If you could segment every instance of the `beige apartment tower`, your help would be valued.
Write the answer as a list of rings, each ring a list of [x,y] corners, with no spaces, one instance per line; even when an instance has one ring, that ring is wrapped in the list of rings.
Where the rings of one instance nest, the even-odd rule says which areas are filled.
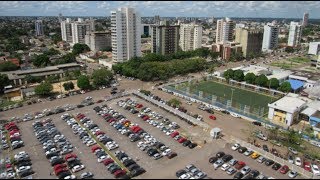
[[[189,24],[181,24],[180,27],[180,38],[179,42],[180,48],[184,51],[194,50],[200,48],[201,48],[202,42],[202,27],[201,25]]]
[[[255,30],[242,28],[236,28],[236,32],[235,41],[236,43],[240,43],[242,46],[243,56],[246,57],[251,54],[254,55],[261,53],[263,38],[263,32],[259,30]]]

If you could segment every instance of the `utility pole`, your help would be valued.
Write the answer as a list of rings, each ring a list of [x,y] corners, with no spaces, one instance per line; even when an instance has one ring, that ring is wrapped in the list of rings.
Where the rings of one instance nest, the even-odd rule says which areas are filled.
[[[231,99],[231,108],[232,106],[233,94],[235,89],[231,88],[232,92]]]

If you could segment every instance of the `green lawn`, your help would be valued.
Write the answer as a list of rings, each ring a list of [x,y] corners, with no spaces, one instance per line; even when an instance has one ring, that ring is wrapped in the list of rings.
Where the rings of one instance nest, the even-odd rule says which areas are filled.
[[[225,103],[226,101],[231,99],[232,93],[232,88],[235,89],[233,93],[233,106],[236,104],[240,104],[243,106],[245,105],[250,106],[251,109],[256,108],[260,108],[264,107],[264,111],[268,111],[268,103],[275,101],[278,98],[271,96],[269,96],[258,93],[248,90],[241,89],[237,87],[233,87],[228,85],[221,84],[213,81],[202,81],[197,85],[195,84],[190,86],[190,91],[191,93],[195,93],[199,91],[203,91],[203,96],[205,97],[209,97],[209,99],[213,95],[217,96],[217,101]]]
[[[289,61],[297,63],[305,63],[310,62],[310,59],[302,57],[293,57],[295,58],[290,58]]]

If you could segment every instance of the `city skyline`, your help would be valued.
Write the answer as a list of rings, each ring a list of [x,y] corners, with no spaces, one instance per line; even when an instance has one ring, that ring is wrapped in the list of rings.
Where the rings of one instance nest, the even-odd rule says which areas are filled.
[[[0,16],[58,16],[59,12],[64,16],[111,16],[110,12],[121,7],[129,7],[134,8],[140,13],[142,17],[158,15],[165,17],[179,17],[183,16],[188,17],[240,17],[263,18],[302,18],[303,12],[308,12],[310,15],[310,19],[315,19],[320,18],[320,14],[316,12],[320,7],[320,2],[314,1],[294,1],[290,2],[286,1],[236,1],[237,6],[234,6],[235,2],[229,1],[202,1],[198,2],[194,1],[26,1],[0,1]],[[246,12],[242,10],[246,8]]]

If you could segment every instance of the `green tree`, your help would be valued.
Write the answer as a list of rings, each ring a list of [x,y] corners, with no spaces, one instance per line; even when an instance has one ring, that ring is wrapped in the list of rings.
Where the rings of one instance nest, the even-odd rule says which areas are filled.
[[[4,93],[3,92],[4,87],[10,84],[10,81],[7,75],[5,74],[0,74],[0,93]]]
[[[246,83],[250,84],[254,84],[256,79],[256,75],[253,73],[247,73],[244,78],[244,79],[246,82]]]
[[[66,91],[73,90],[74,88],[74,83],[72,82],[67,82],[63,84],[63,86]]]
[[[231,69],[226,70],[223,74],[223,76],[228,82],[230,78],[231,79],[232,79],[234,75],[234,71]]]
[[[270,87],[270,88],[277,89],[279,86],[279,80],[275,78],[271,78],[268,83]]]
[[[113,75],[111,71],[107,69],[103,68],[101,69],[95,70],[92,75],[93,84],[96,88],[97,87],[105,85],[110,85],[111,80],[113,79]]]
[[[280,85],[279,89],[280,91],[285,92],[290,92],[292,88],[291,89],[291,84],[288,82],[284,82]]]
[[[210,65],[208,69],[208,73],[211,74],[213,74],[215,71],[215,67],[217,66],[213,65]]]
[[[260,75],[256,78],[255,83],[260,86],[267,87],[268,83],[268,78],[263,74]]]
[[[53,86],[48,82],[43,82],[35,88],[35,94],[38,95],[42,96],[46,96],[50,95],[53,89]]]
[[[44,54],[48,56],[51,56],[56,55],[61,53],[57,50],[53,48],[50,48],[50,49],[44,52]]]
[[[240,82],[244,80],[244,75],[243,71],[239,69],[240,70],[235,70],[233,74],[233,78],[231,79],[233,79]]]
[[[18,66],[11,62],[12,61],[7,61],[5,62],[0,64],[0,72],[9,71],[13,71],[18,69]]]
[[[78,78],[77,82],[77,86],[81,89],[82,89],[86,90],[91,88],[90,82],[88,76],[84,75],[80,75]]]
[[[289,53],[293,53],[294,52],[294,48],[289,46],[288,45],[285,49],[285,52]]]
[[[25,80],[29,83],[38,83],[42,81],[42,78],[40,77],[32,76],[28,74],[28,75],[25,76]]]
[[[175,98],[170,99],[167,103],[170,107],[171,106],[178,107],[182,104],[181,101]]]
[[[76,70],[72,71],[73,76],[76,78],[77,78],[81,75],[81,71],[79,70]]]
[[[76,43],[73,47],[73,51],[72,49],[73,54],[78,55],[85,52],[90,51],[90,48],[85,44]]]
[[[38,55],[34,57],[32,61],[34,66],[39,67],[45,67],[51,64],[51,63],[48,56],[44,54],[40,55]]]
[[[69,63],[76,62],[76,57],[73,53],[69,53],[65,55],[59,60],[55,61],[56,66],[58,64],[64,64]]]
[[[59,33],[55,33],[57,34],[54,34],[51,38],[54,43],[55,44],[56,44],[61,41],[62,41],[61,35]]]
[[[47,82],[52,83],[59,82],[60,78],[59,75],[50,75],[52,76],[48,76],[46,79]]]

